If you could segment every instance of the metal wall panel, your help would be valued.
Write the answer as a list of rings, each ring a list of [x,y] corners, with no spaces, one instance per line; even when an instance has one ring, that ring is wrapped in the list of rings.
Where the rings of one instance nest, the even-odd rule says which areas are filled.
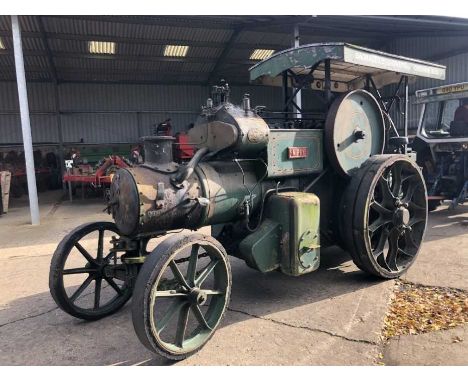
[[[31,129],[32,139],[34,143],[58,142],[58,133],[56,121],[56,117],[53,115],[31,115],[30,119],[31,123]],[[0,115],[0,144],[13,144],[22,143],[22,133],[19,115],[9,114],[11,115]]]
[[[396,54],[411,57],[422,59],[429,59],[435,54],[432,52],[445,53],[455,52],[466,46],[466,39],[459,37],[421,37],[417,38],[409,38],[396,40],[390,44],[389,51]],[[466,53],[458,54],[447,58],[439,59],[435,62],[445,65],[447,68],[445,81],[422,78],[417,79],[415,83],[409,85],[410,99],[409,122],[409,129],[414,131],[417,127],[421,106],[413,104],[415,99],[414,94],[416,90],[439,86],[446,84],[468,81],[468,52]]]
[[[119,114],[66,114],[62,115],[62,123],[64,142],[72,142],[97,143],[136,142],[138,136],[137,127],[137,123],[135,115],[117,113]]]
[[[194,111],[199,110],[201,101],[205,99],[208,93],[207,88],[200,86],[168,85],[113,85],[91,84],[62,84],[60,88],[61,109],[69,111],[78,111],[82,110],[91,111],[124,111],[151,110],[158,111],[183,110]]]

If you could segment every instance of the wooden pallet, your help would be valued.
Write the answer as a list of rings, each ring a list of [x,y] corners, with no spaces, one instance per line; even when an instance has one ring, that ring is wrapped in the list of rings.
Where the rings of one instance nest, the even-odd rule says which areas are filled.
[[[8,211],[9,199],[9,195],[11,180],[11,173],[8,171],[3,171],[1,172],[0,173],[0,214],[9,212]]]

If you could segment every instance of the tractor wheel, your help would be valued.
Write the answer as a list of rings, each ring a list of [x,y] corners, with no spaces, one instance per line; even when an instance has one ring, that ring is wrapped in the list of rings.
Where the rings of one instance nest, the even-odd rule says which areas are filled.
[[[199,234],[177,234],[168,238],[156,247],[146,260],[137,278],[132,305],[132,314],[135,331],[140,340],[148,349],[169,359],[178,360],[188,357],[201,349],[213,335],[224,315],[229,302],[231,286],[231,271],[227,255],[221,244],[212,237]]]
[[[375,155],[368,159],[353,176],[343,196],[340,230],[341,235],[354,262],[361,270],[385,279],[397,278],[405,272],[415,261],[422,243],[427,222],[427,197],[425,183],[419,167],[405,155]]]

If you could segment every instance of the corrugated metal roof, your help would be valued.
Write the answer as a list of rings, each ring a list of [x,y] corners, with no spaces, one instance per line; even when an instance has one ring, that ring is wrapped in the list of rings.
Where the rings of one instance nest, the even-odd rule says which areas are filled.
[[[38,20],[42,19],[44,29],[57,69],[59,80],[126,81],[152,80],[183,81],[201,82],[208,79],[212,70],[216,67],[217,76],[225,75],[240,81],[249,81],[246,73],[252,49],[266,46],[277,51],[292,46],[292,32],[294,24],[300,24],[301,44],[331,41],[344,41],[375,48],[391,46],[392,39],[428,34],[434,37],[434,44],[427,40],[414,43],[420,45],[419,49],[436,54],[448,49],[448,45],[439,36],[450,34],[459,36],[452,38],[454,44],[462,45],[468,35],[468,21],[464,19],[428,16],[255,16],[20,16],[26,60],[27,79],[52,79],[52,71],[47,62],[47,54]],[[89,39],[115,40],[117,55],[111,60],[90,59],[87,44]],[[174,43],[188,44],[190,48],[184,62],[169,62],[163,55],[164,45]],[[5,42],[7,57],[12,57],[10,17],[0,15],[0,35]],[[14,80],[14,61],[5,57],[4,51],[0,56],[0,62],[4,67],[0,68],[0,78]],[[228,46],[231,37],[239,28],[240,32],[232,44]],[[410,46],[406,47],[401,43],[399,47],[401,52],[408,51],[410,57]],[[219,65],[215,65],[222,56],[224,61]]]

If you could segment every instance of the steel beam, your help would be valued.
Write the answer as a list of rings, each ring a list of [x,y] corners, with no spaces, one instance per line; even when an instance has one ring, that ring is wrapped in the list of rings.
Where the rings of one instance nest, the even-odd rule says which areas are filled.
[[[11,16],[12,31],[16,70],[19,102],[24,150],[26,166],[27,179],[31,218],[31,222],[34,226],[40,224],[40,218],[37,191],[33,153],[30,121],[27,91],[22,47],[21,34],[18,16]]]
[[[65,170],[64,158],[63,133],[60,111],[60,107],[59,88],[57,70],[54,61],[53,54],[48,42],[42,18],[41,16],[37,16],[37,20],[43,44],[47,54],[48,62],[51,72],[54,83],[55,109],[56,119],[57,125],[57,129],[59,144],[59,159],[60,175],[64,174]],[[62,183],[64,191],[66,190],[65,183]]]
[[[381,21],[401,23],[404,22],[404,23],[417,24],[431,26],[436,26],[436,25],[444,27],[451,26],[461,27],[464,28],[468,28],[468,21],[451,21],[450,22],[451,18],[447,18],[447,20],[421,19],[413,17],[401,16],[352,16],[352,18],[364,20],[369,21]]]
[[[211,85],[214,81],[216,76],[218,75],[221,68],[225,63],[240,34],[243,30],[242,28],[238,28],[233,31],[229,40],[225,46],[215,65],[210,74],[207,81],[207,85]]]

